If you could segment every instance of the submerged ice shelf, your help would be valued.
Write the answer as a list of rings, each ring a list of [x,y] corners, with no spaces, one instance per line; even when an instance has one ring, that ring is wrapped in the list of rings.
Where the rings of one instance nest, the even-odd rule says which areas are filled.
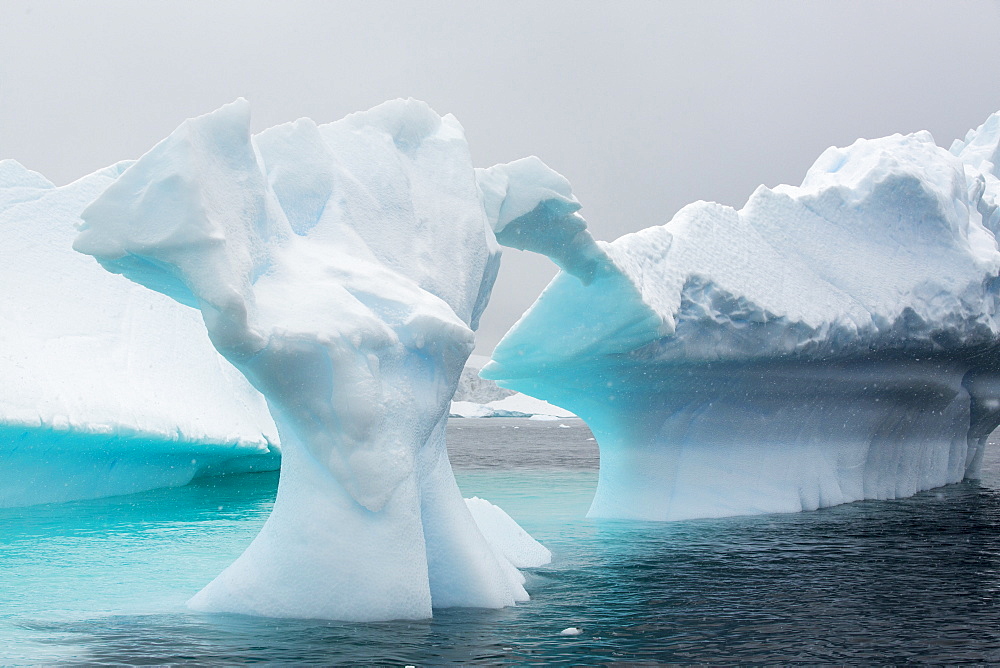
[[[760,187],[741,210],[703,201],[686,206],[667,224],[627,235],[611,243],[594,242],[583,228],[567,183],[554,206],[512,216],[512,227],[543,217],[564,220],[576,233],[571,249],[530,248],[551,256],[563,269],[497,347],[482,376],[566,408],[585,419],[601,445],[601,470],[591,515],[662,520],[812,509],[856,500],[897,498],[976,475],[987,435],[1000,423],[1000,257],[996,236],[1000,229],[1000,116],[995,115],[948,151],[935,145],[928,132],[863,141],[824,152],[799,186]]]
[[[186,122],[116,178],[85,211],[75,249],[97,258],[104,268],[200,310],[211,343],[265,396],[282,442],[281,478],[273,511],[261,531],[241,557],[189,602],[195,609],[275,616],[370,620],[429,617],[432,607],[502,607],[528,598],[517,566],[538,565],[549,557],[500,510],[481,500],[462,501],[444,443],[449,404],[474,343],[473,332],[487,303],[499,264],[499,250],[477,183],[462,128],[452,116],[440,117],[422,102],[397,100],[320,127],[306,118],[250,136],[248,103],[242,100]]]

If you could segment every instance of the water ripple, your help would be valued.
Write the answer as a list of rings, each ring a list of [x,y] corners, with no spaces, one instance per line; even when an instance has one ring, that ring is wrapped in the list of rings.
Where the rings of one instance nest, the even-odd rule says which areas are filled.
[[[8,605],[0,612],[0,633],[13,642],[0,652],[0,664],[26,657],[36,662],[90,665],[269,663],[379,665],[678,663],[1000,663],[1000,453],[990,455],[982,483],[965,482],[897,501],[863,502],[807,513],[665,523],[594,521],[583,518],[596,480],[596,455],[585,428],[563,429],[521,421],[479,422],[453,456],[462,490],[497,502],[554,551],[553,564],[527,573],[531,602],[503,610],[439,610],[431,621],[358,624],[194,614],[183,609],[182,602],[239,552],[263,521],[274,493],[274,477],[255,476],[107,500],[0,513],[0,588]],[[583,629],[577,637],[558,634],[570,625]],[[474,442],[487,453],[475,458]]]

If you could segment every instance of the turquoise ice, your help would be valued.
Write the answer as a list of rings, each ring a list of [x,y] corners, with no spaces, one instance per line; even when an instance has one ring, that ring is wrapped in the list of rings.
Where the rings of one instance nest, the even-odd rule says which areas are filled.
[[[499,345],[481,375],[509,388],[558,404],[585,419],[601,445],[600,479],[590,515],[663,520],[813,509],[861,499],[898,498],[977,475],[986,437],[1000,422],[1000,343],[997,178],[998,116],[948,151],[936,145],[928,132],[870,140],[824,151],[799,186],[759,187],[741,210],[709,202],[690,203],[666,223],[609,242],[588,242],[567,183],[549,205],[509,222],[508,228],[519,228],[544,215],[576,230],[571,255],[542,244],[534,249],[552,256],[562,270]]]
[[[277,433],[262,396],[211,345],[197,312],[102,269],[94,260],[71,249],[81,211],[119,176],[126,163],[105,168],[60,188],[12,160],[0,161],[0,375],[0,508],[92,498],[186,484],[196,476],[231,471],[277,468]]]

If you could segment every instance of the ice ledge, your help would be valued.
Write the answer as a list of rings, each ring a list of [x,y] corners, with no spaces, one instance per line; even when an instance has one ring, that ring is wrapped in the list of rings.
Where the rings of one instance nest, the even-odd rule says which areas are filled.
[[[225,445],[210,441],[199,442],[136,432],[83,431],[32,426],[0,425],[0,468],[4,473],[0,480],[0,507],[17,507],[106,497],[141,492],[159,488],[183,486],[198,477],[231,473],[278,470],[281,456],[276,448],[235,442]]]

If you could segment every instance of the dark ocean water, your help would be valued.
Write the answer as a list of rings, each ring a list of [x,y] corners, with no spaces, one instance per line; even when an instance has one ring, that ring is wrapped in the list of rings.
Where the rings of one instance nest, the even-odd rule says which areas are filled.
[[[597,521],[584,519],[596,481],[597,449],[582,421],[453,420],[449,430],[450,451],[463,492],[496,502],[555,553],[552,565],[527,572],[531,602],[499,611],[456,609],[438,611],[432,621],[359,624],[195,614],[182,604],[242,551],[266,517],[276,488],[276,474],[256,474],[200,481],[187,487],[94,501],[0,511],[0,664],[197,664],[244,663],[436,665],[482,663],[827,663],[1000,662],[1000,442],[988,451],[983,481],[961,483],[897,501],[863,502],[807,513],[665,523]],[[578,636],[559,636],[570,625],[583,630]]]

